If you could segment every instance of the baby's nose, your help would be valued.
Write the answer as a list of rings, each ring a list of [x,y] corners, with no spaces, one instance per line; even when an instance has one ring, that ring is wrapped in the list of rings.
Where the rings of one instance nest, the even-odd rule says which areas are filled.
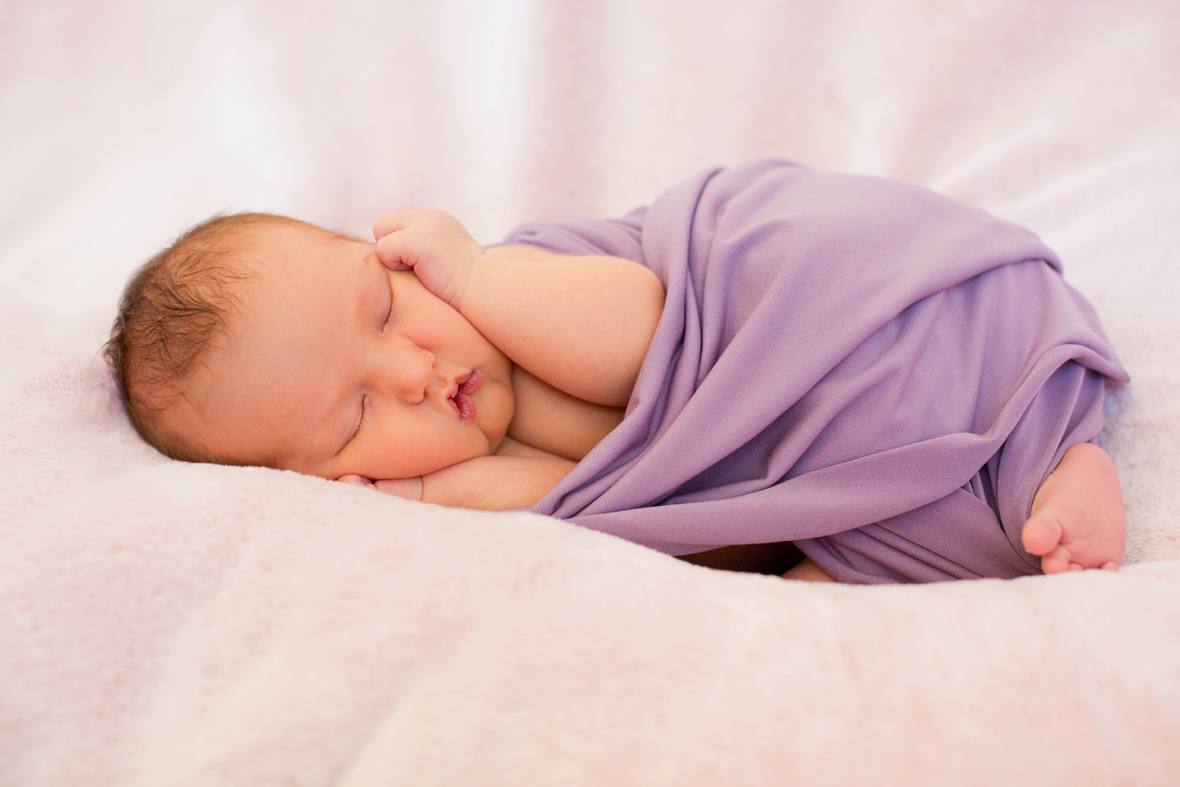
[[[406,344],[396,350],[381,357],[372,375],[374,387],[384,395],[398,397],[413,404],[431,396],[431,389],[438,375],[436,369],[436,358],[434,354],[415,345]]]

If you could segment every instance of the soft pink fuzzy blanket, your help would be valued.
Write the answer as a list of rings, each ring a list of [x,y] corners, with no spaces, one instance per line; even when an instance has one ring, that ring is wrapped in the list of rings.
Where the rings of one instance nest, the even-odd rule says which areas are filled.
[[[1180,18],[1175,3],[682,3],[556,4],[333,4],[320,10],[225,2],[184,5],[14,3],[0,29],[0,202],[0,472],[0,785],[256,785],[1174,784],[1180,772],[1180,315],[1180,100]],[[112,383],[96,355],[129,272],[185,227],[219,210],[274,210],[361,234],[378,213],[404,203],[447,208],[489,245],[518,221],[620,214],[693,170],[764,155],[918,182],[1033,229],[1063,258],[1068,280],[1092,301],[1134,383],[1108,400],[1105,445],[1121,469],[1128,508],[1128,550],[1121,572],[885,587],[812,584],[699,568],[623,540],[530,513],[478,512],[418,504],[286,471],[174,463],[141,443],[119,410]]]

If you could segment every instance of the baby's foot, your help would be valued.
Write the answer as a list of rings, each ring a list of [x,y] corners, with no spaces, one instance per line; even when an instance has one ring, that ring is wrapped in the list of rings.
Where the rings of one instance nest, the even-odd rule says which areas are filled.
[[[1029,553],[1042,556],[1042,572],[1048,574],[1098,567],[1116,572],[1124,550],[1125,520],[1123,499],[1115,465],[1103,449],[1091,443],[1079,443],[1070,447],[1055,470],[1049,474],[1034,497],[1029,518],[1022,529],[1022,543]]]

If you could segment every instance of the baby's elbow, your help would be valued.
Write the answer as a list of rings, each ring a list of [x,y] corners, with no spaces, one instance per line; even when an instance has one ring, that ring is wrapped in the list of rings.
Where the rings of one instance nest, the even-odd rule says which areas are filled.
[[[629,371],[624,380],[624,384],[613,396],[613,406],[625,407],[629,401],[640,371],[649,351],[661,321],[666,297],[666,292],[662,282],[656,274],[648,269],[643,268],[647,275],[642,288],[641,315],[635,335],[635,340],[628,364]]]

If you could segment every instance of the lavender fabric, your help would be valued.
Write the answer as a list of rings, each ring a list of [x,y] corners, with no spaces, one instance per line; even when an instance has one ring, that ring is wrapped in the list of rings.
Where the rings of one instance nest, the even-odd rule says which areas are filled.
[[[760,159],[732,167],[708,169],[663,192],[654,201],[619,218],[523,223],[503,240],[569,254],[610,254],[638,261],[658,274],[668,291],[664,310],[622,421],[558,484],[531,509],[677,556],[730,545],[790,541],[839,581],[861,583],[916,582],[1039,574],[1040,559],[1023,550],[1020,535],[1037,488],[1072,444],[1094,440],[1103,427],[1104,379],[1128,382],[1090,304],[1061,277],[1061,261],[1034,233],[924,188],[881,177],[820,172],[783,159]]]

